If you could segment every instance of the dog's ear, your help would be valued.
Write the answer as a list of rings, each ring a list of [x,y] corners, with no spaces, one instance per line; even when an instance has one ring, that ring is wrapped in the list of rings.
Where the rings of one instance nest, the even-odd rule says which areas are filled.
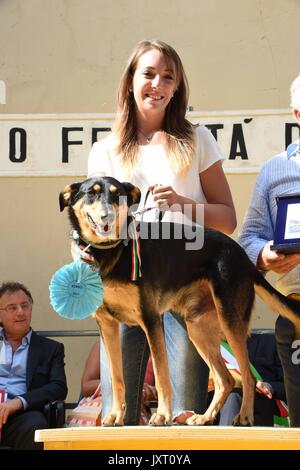
[[[122,184],[124,187],[126,191],[129,198],[129,202],[128,206],[139,203],[140,201],[141,196],[141,192],[139,188],[135,186],[128,182],[123,182]]]
[[[80,181],[79,183],[75,183],[70,185],[67,185],[61,193],[60,191],[59,198],[60,211],[63,211],[66,206],[68,206],[69,202],[70,199],[72,195],[77,193],[81,185]]]

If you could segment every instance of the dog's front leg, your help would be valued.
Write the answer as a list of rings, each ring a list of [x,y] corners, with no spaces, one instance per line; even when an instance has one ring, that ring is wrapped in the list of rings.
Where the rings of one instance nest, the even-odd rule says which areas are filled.
[[[119,334],[119,322],[113,318],[105,311],[105,307],[103,305],[97,312],[95,316],[100,329],[101,335],[105,346],[111,375],[113,398],[113,403],[111,412],[106,416],[102,422],[103,426],[123,426],[126,411],[125,392],[125,387],[123,374],[122,355]]]
[[[155,384],[158,396],[158,407],[156,412],[151,417],[149,424],[156,426],[172,425],[172,392],[170,380],[165,340],[160,317],[151,320],[151,325],[141,325],[146,335],[152,356],[153,367],[155,379]]]

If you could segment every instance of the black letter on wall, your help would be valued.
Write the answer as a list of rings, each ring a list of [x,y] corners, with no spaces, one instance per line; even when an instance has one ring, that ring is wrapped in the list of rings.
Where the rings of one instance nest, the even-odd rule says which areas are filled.
[[[17,163],[20,163],[25,161],[26,159],[27,145],[27,138],[26,131],[22,128],[12,128],[9,133],[9,157],[10,161]],[[19,134],[19,146],[20,150],[19,157],[16,156],[16,134]]]
[[[98,139],[97,137],[98,133],[99,132],[110,132],[111,130],[111,128],[105,127],[101,128],[92,128],[92,146]]]
[[[286,123],[285,126],[285,148],[287,148],[293,140],[292,135],[292,129],[294,128],[298,128],[299,130],[299,137],[300,135],[300,127],[298,124],[294,123]]]
[[[217,131],[224,128],[224,125],[222,124],[206,124],[205,127],[207,127],[209,129],[216,140],[217,142]]]
[[[242,160],[243,159],[248,160],[248,157],[243,133],[242,124],[233,124],[233,131],[230,150],[229,159],[236,159],[237,156],[240,156]],[[236,150],[238,145],[239,145],[240,151]]]
[[[75,127],[67,128],[63,127],[62,130],[62,163],[68,163],[69,161],[68,149],[69,145],[82,145],[82,141],[69,141],[68,139],[69,135],[68,137],[69,132],[78,131],[83,131],[83,127]]]

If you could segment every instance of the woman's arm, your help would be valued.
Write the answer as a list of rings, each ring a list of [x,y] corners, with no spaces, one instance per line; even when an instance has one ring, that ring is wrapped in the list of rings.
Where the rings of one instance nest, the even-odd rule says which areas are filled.
[[[167,204],[170,208],[174,205],[179,205],[183,213],[184,211],[184,205],[192,206],[192,220],[200,222],[197,218],[197,206],[202,206],[204,209],[204,226],[210,227],[228,234],[232,233],[236,227],[236,216],[232,198],[228,183],[222,168],[222,162],[218,161],[199,174],[202,189],[207,201],[205,204],[176,193],[171,186],[161,186],[159,185],[150,187],[153,193],[153,200],[160,206]]]
[[[207,201],[204,205],[204,222],[206,227],[210,227],[230,235],[235,230],[237,223],[235,210],[230,189],[220,161],[218,161],[200,174],[200,179],[202,188]]]
[[[98,340],[93,346],[86,361],[81,381],[81,392],[84,397],[91,396],[95,391],[99,385],[100,379],[100,341]]]

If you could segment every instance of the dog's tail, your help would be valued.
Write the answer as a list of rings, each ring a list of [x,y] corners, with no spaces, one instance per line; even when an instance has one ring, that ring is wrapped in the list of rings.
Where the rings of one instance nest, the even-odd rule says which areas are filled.
[[[255,271],[254,286],[255,291],[258,295],[273,311],[278,312],[281,316],[285,317],[291,321],[300,333],[300,302],[293,299],[285,296],[276,290],[263,276],[259,271]]]

